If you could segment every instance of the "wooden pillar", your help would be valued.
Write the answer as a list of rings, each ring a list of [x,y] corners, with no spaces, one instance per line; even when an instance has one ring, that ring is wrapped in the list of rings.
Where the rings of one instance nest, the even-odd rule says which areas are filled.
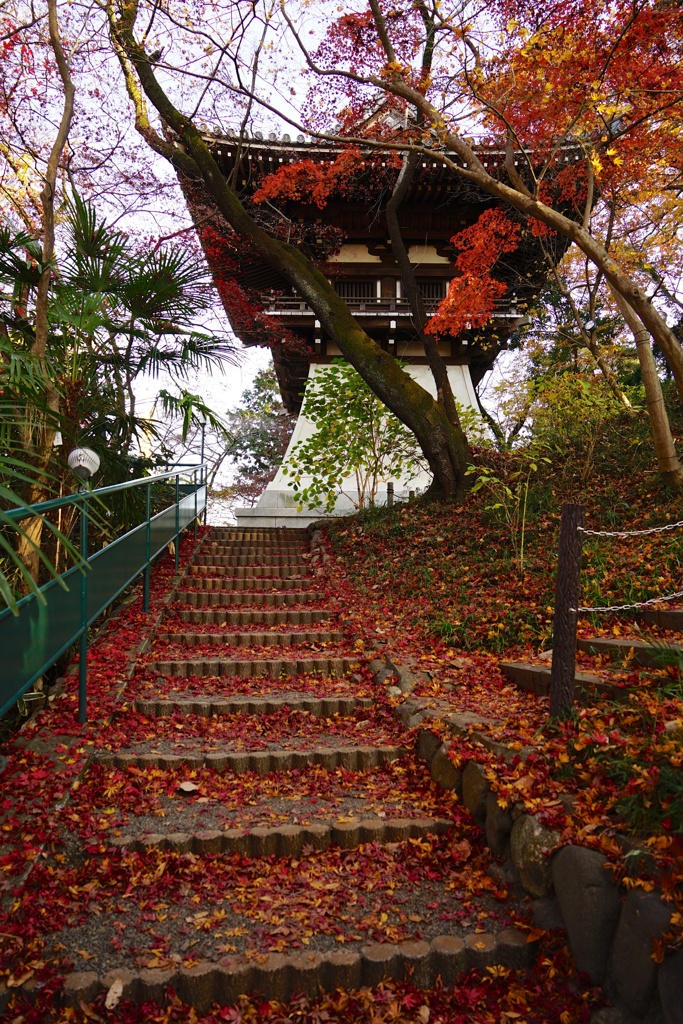
[[[553,649],[550,690],[550,712],[553,717],[566,716],[571,710],[574,699],[577,609],[579,604],[581,563],[583,536],[579,529],[584,523],[584,506],[566,503],[562,508],[559,544],[553,634]]]

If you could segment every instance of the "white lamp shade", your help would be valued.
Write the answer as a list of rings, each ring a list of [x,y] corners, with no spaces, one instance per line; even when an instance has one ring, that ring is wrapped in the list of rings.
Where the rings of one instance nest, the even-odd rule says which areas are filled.
[[[90,479],[98,470],[100,466],[100,459],[96,452],[88,448],[75,448],[68,454],[68,464],[75,475],[84,480]]]

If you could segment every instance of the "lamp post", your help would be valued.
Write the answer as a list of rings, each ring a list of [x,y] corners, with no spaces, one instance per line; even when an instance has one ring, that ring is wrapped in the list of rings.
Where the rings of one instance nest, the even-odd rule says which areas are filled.
[[[68,455],[68,465],[81,482],[79,490],[84,495],[81,499],[80,546],[80,554],[83,565],[81,584],[81,626],[79,662],[79,721],[84,724],[86,720],[87,647],[88,609],[88,588],[87,571],[89,567],[87,563],[88,553],[88,532],[87,483],[98,470],[100,466],[100,457],[90,448],[75,448]]]

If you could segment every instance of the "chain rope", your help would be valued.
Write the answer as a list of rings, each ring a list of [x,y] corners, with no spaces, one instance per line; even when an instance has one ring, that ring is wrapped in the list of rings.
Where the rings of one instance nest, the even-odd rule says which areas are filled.
[[[622,538],[661,533],[673,530],[677,528],[683,527],[683,520],[675,523],[669,524],[663,526],[631,531],[603,531],[587,529],[581,526],[577,527],[578,531],[586,535],[601,537],[618,537]]]
[[[606,613],[631,610],[646,607],[673,600],[683,597],[683,591],[680,591],[636,603],[611,606],[580,606],[575,609],[569,609],[573,613]]]

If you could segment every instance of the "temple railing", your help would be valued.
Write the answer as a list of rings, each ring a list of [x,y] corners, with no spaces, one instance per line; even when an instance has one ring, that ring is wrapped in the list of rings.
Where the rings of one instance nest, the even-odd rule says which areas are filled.
[[[406,299],[396,298],[367,298],[363,299],[345,299],[352,313],[366,316],[408,318],[412,316],[410,305]],[[275,295],[264,293],[259,296],[265,313],[281,316],[315,316],[314,312],[303,299],[297,296]],[[522,315],[517,310],[513,300],[501,300],[495,303],[494,317],[517,317]],[[425,311],[430,315],[436,312],[441,300],[435,299],[424,299]]]
[[[196,536],[197,521],[207,505],[207,465],[185,466],[178,465],[172,471],[114,485],[81,492],[5,512],[11,519],[20,520],[69,506],[77,507],[80,514],[80,563],[40,588],[41,597],[31,594],[19,600],[17,616],[8,608],[0,613],[0,650],[4,651],[0,683],[0,717],[76,642],[80,640],[79,683],[79,719],[86,722],[86,708],[88,628],[139,575],[143,573],[143,609],[149,612],[150,572],[152,563],[172,541],[175,545],[175,560],[178,567],[178,540],[183,530],[193,523]],[[105,497],[132,488],[144,489],[145,513],[139,524],[90,555],[88,548],[88,529],[92,505],[106,508]],[[169,503],[153,514],[153,496]]]

